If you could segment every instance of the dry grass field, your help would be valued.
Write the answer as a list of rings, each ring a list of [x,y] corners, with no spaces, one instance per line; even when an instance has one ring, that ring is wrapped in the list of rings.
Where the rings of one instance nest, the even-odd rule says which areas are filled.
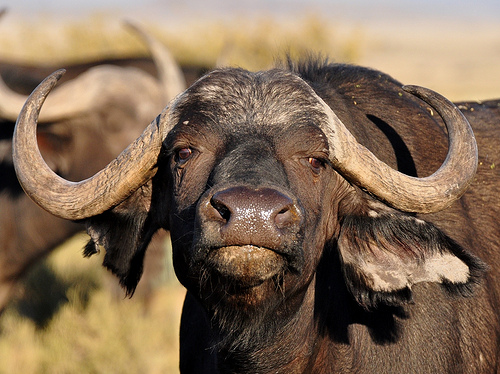
[[[179,320],[184,289],[174,281],[162,282],[148,306],[136,299],[117,298],[104,286],[110,279],[100,267],[100,257],[85,259],[80,254],[86,238],[82,233],[58,249],[25,280],[20,301],[12,303],[0,319],[0,374],[51,373],[121,373],[177,373]],[[225,23],[188,24],[181,31],[148,24],[148,29],[167,44],[180,62],[213,65],[219,63],[239,65],[251,69],[264,68],[272,64],[275,55],[287,51],[298,56],[308,50],[331,56],[332,60],[357,63],[379,69],[406,83],[429,86],[454,100],[500,98],[500,25],[481,24],[464,27],[457,25],[418,24],[413,27],[400,24],[332,24],[317,16],[307,16],[295,22],[274,20],[266,16],[256,21],[240,19]],[[118,22],[97,16],[90,19],[69,23],[43,19],[28,24],[6,19],[4,24],[0,23],[0,60],[30,63],[66,63],[103,57],[144,54],[145,50],[136,37],[123,30]]]
[[[432,88],[454,101],[481,100],[500,97],[500,18],[498,23],[468,23],[463,25],[449,21],[429,23],[423,22],[414,25],[390,24],[373,28],[364,33],[365,37],[357,64],[374,67],[391,75],[406,84],[415,84]]]

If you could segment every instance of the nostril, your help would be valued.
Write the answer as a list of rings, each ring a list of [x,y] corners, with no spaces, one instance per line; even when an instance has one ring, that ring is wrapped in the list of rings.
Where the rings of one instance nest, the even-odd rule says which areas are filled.
[[[274,220],[275,223],[278,228],[283,228],[288,226],[292,224],[296,221],[296,214],[293,213],[293,208],[292,210],[290,206],[287,206],[282,209],[275,215]]]
[[[215,198],[213,196],[210,202],[212,206],[217,212],[224,221],[228,222],[231,216],[231,212],[229,208],[222,202]]]

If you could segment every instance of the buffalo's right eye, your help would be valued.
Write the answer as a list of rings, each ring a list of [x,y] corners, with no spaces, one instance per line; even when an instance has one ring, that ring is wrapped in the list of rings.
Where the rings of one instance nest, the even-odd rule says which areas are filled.
[[[188,160],[191,156],[193,152],[192,151],[190,148],[182,148],[177,151],[177,160],[180,162],[184,162]]]

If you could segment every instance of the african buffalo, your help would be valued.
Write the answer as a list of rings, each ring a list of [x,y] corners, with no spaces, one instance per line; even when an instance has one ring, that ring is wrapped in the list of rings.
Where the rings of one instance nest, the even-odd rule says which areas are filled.
[[[140,30],[136,30],[148,44],[158,70],[157,78],[135,67],[102,64],[93,67],[58,87],[40,117],[40,126],[37,132],[38,142],[43,155],[57,173],[67,179],[78,180],[89,177],[118,155],[122,149],[143,132],[145,125],[163,108],[165,100],[169,100],[185,89],[184,77],[169,51],[157,41]],[[0,180],[0,311],[6,306],[14,286],[27,269],[59,244],[77,232],[84,229],[83,225],[60,219],[42,210],[25,195],[17,180],[12,162],[12,137],[15,121],[27,97],[12,91],[0,80]],[[163,251],[166,232],[160,232],[151,245],[152,266],[158,267],[161,262],[158,257]],[[146,286],[144,296],[149,294]]]
[[[415,86],[405,86],[381,72],[360,67],[330,63],[317,59],[260,72],[229,68],[211,71],[174,99],[126,150],[92,178],[74,184],[55,176],[38,154],[35,133],[38,113],[48,92],[62,73],[57,71],[34,91],[19,117],[14,138],[14,160],[18,178],[28,195],[50,212],[68,220],[84,220],[91,238],[84,251],[91,255],[101,244],[106,250],[104,265],[115,273],[129,293],[133,291],[141,275],[143,256],[150,238],[160,227],[172,231],[174,269],[187,291],[181,324],[180,364],[182,373],[498,373],[500,352],[500,233],[499,174],[500,101],[460,104],[462,110],[433,91]]]

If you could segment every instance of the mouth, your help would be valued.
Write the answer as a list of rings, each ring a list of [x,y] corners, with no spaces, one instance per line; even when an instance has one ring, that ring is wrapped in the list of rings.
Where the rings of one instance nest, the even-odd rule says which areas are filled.
[[[210,268],[214,270],[220,278],[227,280],[234,286],[241,288],[248,288],[255,287],[261,284],[279,274],[283,271],[285,261],[281,255],[272,250],[262,247],[250,245],[245,245],[241,246],[230,246],[213,249],[209,252],[208,260],[210,264]]]

